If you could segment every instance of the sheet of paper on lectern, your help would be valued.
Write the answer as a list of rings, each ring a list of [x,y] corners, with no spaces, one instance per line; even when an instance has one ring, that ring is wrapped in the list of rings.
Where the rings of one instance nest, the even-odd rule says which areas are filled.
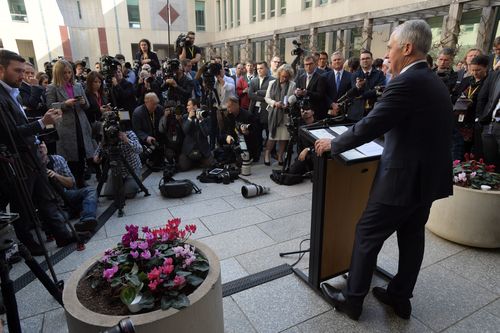
[[[333,135],[326,130],[324,129],[314,129],[316,130],[311,130],[310,133],[316,137],[318,139],[325,139],[323,138],[329,139],[333,139],[334,137]]]
[[[344,126],[336,126],[334,127],[330,127],[330,130],[339,135],[343,134],[344,132],[348,130],[348,127]]]
[[[354,160],[362,158],[365,158],[366,156],[355,149],[354,149],[347,151],[340,154],[344,159],[349,160]]]
[[[366,157],[377,156],[381,155],[383,151],[383,147],[380,145],[374,142],[370,142],[356,148],[356,150],[365,155]]]

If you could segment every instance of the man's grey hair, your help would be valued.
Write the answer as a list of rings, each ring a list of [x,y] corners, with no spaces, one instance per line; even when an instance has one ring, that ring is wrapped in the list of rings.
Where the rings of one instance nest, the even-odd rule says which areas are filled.
[[[343,59],[345,59],[344,54],[340,51],[336,51],[332,53],[331,58],[332,60],[334,56],[339,56]]]
[[[148,92],[150,93],[145,94],[144,99],[144,101],[152,99],[155,103],[159,103],[159,99],[157,95],[153,92]]]
[[[431,47],[432,39],[432,34],[431,29],[427,22],[423,20],[409,20],[400,25],[396,28],[394,32],[396,40],[399,42],[400,46],[402,46],[406,43],[412,44],[417,51],[424,54],[428,53]]]

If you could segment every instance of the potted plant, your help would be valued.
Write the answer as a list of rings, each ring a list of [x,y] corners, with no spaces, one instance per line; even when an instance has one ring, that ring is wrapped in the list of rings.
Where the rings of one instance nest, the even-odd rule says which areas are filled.
[[[486,165],[482,159],[478,161],[471,155],[465,154],[465,161],[454,161],[453,166],[454,195],[434,202],[430,212],[427,228],[434,233],[443,238],[465,245],[487,248],[500,248],[500,221],[498,217],[498,207],[500,207],[500,174],[494,172],[495,165]]]
[[[66,285],[63,296],[69,332],[99,332],[116,324],[124,317],[130,317],[137,332],[173,331],[180,332],[223,332],[222,299],[220,276],[220,266],[217,258],[211,250],[199,242],[188,241],[189,236],[196,231],[196,225],[188,225],[183,229],[179,229],[180,219],[171,219],[164,228],[152,229],[144,227],[140,236],[139,227],[134,225],[126,226],[126,232],[116,247],[106,250],[104,254],[89,261],[74,273]]]

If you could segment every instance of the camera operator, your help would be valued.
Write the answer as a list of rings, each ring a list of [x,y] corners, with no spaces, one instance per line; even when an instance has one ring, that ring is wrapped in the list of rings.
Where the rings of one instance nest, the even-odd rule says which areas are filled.
[[[184,137],[182,126],[183,122],[182,113],[182,107],[172,100],[166,101],[164,114],[159,123],[159,131],[162,135],[159,141],[164,148],[165,156],[168,162],[172,165],[179,160],[179,155],[180,155]]]
[[[87,75],[85,72],[86,62],[81,60],[77,61],[76,61],[74,65],[75,71],[75,82],[76,82],[80,83],[83,87],[85,90],[86,86],[85,87],[86,83]]]
[[[319,120],[326,118],[327,107],[325,98],[326,92],[327,82],[325,77],[316,72],[316,61],[314,57],[309,55],[304,58],[304,67],[305,73],[298,77],[296,81],[296,87],[294,94],[299,99],[309,97],[311,108],[316,111],[316,119]]]
[[[130,115],[130,119],[132,119],[133,112],[136,107],[137,103],[135,96],[135,90],[133,85],[129,81],[124,78],[122,70],[118,68],[115,73],[114,77],[112,79],[112,94],[114,95],[114,99],[116,103],[115,107],[124,109],[128,111]]]
[[[160,63],[157,54],[151,50],[151,44],[149,40],[145,39],[141,39],[138,44],[139,50],[135,56],[135,60],[141,67],[147,64],[149,65],[153,74],[160,69]]]
[[[154,156],[150,157],[149,165],[153,167],[161,167],[163,163],[163,153],[158,149],[160,141],[160,137],[159,126],[160,120],[164,115],[164,110],[159,104],[159,97],[154,93],[149,92],[144,96],[144,104],[139,106],[133,111],[132,124],[134,131],[139,139],[141,144],[148,146],[154,151]]]
[[[456,84],[458,77],[457,73],[453,70],[452,66],[454,57],[454,49],[450,48],[443,48],[439,53],[436,62],[436,66],[432,69],[445,84],[451,94]]]
[[[182,127],[184,135],[184,140],[182,144],[182,151],[179,157],[178,167],[180,171],[187,171],[196,166],[207,168],[211,166],[215,163],[207,138],[209,134],[209,126],[208,111],[199,109],[199,102],[195,99],[189,99],[186,108],[188,113],[183,118],[183,123]]]
[[[25,59],[16,53],[6,50],[0,50],[0,112],[4,113],[8,122],[5,126],[9,126],[14,138],[16,147],[6,147],[13,153],[14,148],[18,148],[20,161],[26,172],[25,181],[28,193],[38,208],[38,212],[41,216],[50,233],[54,235],[58,246],[64,246],[77,240],[69,232],[64,224],[66,219],[61,213],[57,204],[57,200],[50,189],[45,169],[37,158],[37,151],[35,135],[39,134],[46,126],[55,124],[62,116],[60,110],[50,109],[38,121],[28,122],[25,112],[18,100],[19,88],[24,77],[25,65]],[[16,236],[30,251],[34,255],[40,255],[44,253],[43,248],[34,239],[30,231],[30,222],[29,213],[22,208],[21,202],[22,198],[12,194],[13,189],[8,188],[2,184],[0,188],[1,196],[10,199],[11,211],[20,213],[20,220],[14,224]],[[8,144],[7,129],[0,128],[0,142]]]
[[[74,226],[77,231],[93,231],[97,225],[96,213],[97,211],[97,198],[95,189],[89,186],[76,190],[74,177],[69,168],[65,159],[59,155],[48,155],[47,148],[43,140],[39,146],[40,157],[42,164],[46,166],[48,179],[55,180],[51,184],[59,194],[63,196],[62,199],[69,205],[68,209],[71,217],[73,215],[79,216],[80,220]],[[63,191],[59,192],[56,187],[61,187]],[[75,209],[75,211],[70,210]]]
[[[240,108],[238,98],[234,96],[230,96],[227,102],[227,113],[224,118],[224,127],[222,131],[225,142],[230,145],[239,141],[239,135],[243,135],[251,159],[257,163],[260,157],[259,142],[259,136],[257,123],[257,119],[247,110]]]
[[[150,65],[147,64],[143,66],[143,70],[139,73],[139,77],[138,82],[136,94],[137,98],[137,101],[139,105],[144,103],[144,96],[149,93],[152,92],[156,94],[162,103],[161,84],[156,79],[151,71],[152,69]]]
[[[114,130],[118,133],[118,143],[117,143],[120,153],[125,159],[131,167],[134,173],[140,178],[142,166],[139,154],[143,153],[143,149],[139,139],[133,130],[121,131]],[[135,196],[135,194],[139,191],[139,187],[123,164],[121,172],[125,191],[125,196],[130,198]],[[103,139],[96,150],[94,157],[94,163],[100,164],[103,160],[103,157],[107,157],[109,147],[107,143],[110,138],[106,138],[106,133],[103,134]],[[103,114],[103,123],[104,133],[114,121],[116,123],[116,114],[112,111],[108,111]],[[116,187],[114,183],[112,172],[109,174],[103,194],[105,196],[115,196],[113,192]]]
[[[331,71],[325,74],[325,77],[327,81],[327,103],[331,112],[329,112],[332,116],[337,116],[339,112],[339,108],[337,103],[338,99],[344,95],[347,91],[351,90],[352,86],[351,79],[351,73],[343,69],[343,65],[345,61],[343,54],[339,51],[337,51],[332,54],[331,59]]]
[[[185,41],[179,40],[178,44],[180,48],[179,56],[179,60],[190,59],[192,64],[192,69],[197,72],[198,68],[198,63],[201,59],[201,50],[198,46],[194,45],[195,38],[195,34],[193,31],[189,31],[184,40]],[[180,37],[183,35],[179,36]]]
[[[300,139],[297,144],[297,151],[300,152],[298,156],[296,161],[290,166],[289,171],[290,174],[298,175],[302,175],[309,171],[313,171],[313,160],[311,155],[311,151],[313,147],[305,147],[304,143]],[[306,109],[301,109],[301,117],[300,126],[312,124],[316,121],[314,116],[315,112],[309,107],[304,108]]]
[[[178,59],[169,59],[166,64],[165,81],[164,89],[168,89],[167,96],[167,100],[177,102],[184,107],[187,103],[188,99],[192,97],[194,86],[194,82],[186,76],[180,63]]]
[[[385,80],[384,73],[372,67],[373,61],[373,57],[371,52],[367,50],[362,50],[360,56],[360,67],[357,71],[353,73],[351,81],[352,86],[357,88],[356,94],[359,98],[354,101],[353,105],[349,111],[348,116],[350,120],[357,121],[367,115],[373,108],[378,96],[378,87],[384,86]]]

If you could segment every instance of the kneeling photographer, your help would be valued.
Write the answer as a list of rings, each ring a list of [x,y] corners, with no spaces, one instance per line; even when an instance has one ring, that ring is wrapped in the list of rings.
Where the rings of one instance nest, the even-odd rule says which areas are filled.
[[[297,152],[300,152],[295,163],[291,164],[288,173],[301,176],[308,172],[313,170],[313,162],[311,153],[312,147],[306,147],[303,142],[299,140],[297,143]],[[311,124],[315,122],[315,112],[311,108],[307,108],[308,105],[305,105],[305,107],[301,109],[301,117],[300,126],[307,125]]]
[[[165,104],[165,109],[164,114],[160,120],[159,127],[159,132],[161,133],[160,140],[160,145],[163,149],[165,160],[173,167],[179,159],[184,138],[182,127],[183,122],[182,113],[182,108],[174,101],[167,101]]]
[[[182,128],[185,136],[179,161],[178,167],[180,171],[186,171],[192,169],[195,165],[206,169],[215,163],[207,138],[210,129],[209,124],[209,111],[199,109],[199,102],[195,99],[189,99],[187,103],[187,108],[188,114],[184,116],[183,124]]]
[[[167,90],[167,101],[173,101],[177,102],[184,107],[187,103],[188,99],[192,96],[194,85],[194,81],[188,78],[185,74],[183,69],[178,59],[170,59],[165,62],[163,67],[165,82],[161,89],[162,91]]]
[[[140,178],[142,166],[141,161],[139,156],[143,150],[139,140],[135,133],[131,130],[122,131],[118,113],[114,111],[108,111],[103,114],[103,139],[96,150],[94,158],[94,163],[100,163],[104,161],[108,166],[121,165],[121,173],[125,191],[125,196],[132,197],[139,191],[139,186],[134,180],[132,175],[130,175],[125,165],[121,163],[116,163],[122,156],[131,168],[136,176]],[[106,182],[107,184],[103,196],[115,196],[114,189],[117,188],[111,173]]]
[[[224,118],[224,127],[222,132],[224,139],[227,144],[240,143],[243,138],[245,142],[250,156],[254,163],[258,161],[260,157],[259,142],[260,138],[259,135],[261,135],[258,131],[257,120],[253,114],[247,110],[240,108],[238,97],[230,96],[227,101],[227,114]]]
[[[65,159],[59,155],[48,155],[47,147],[42,140],[39,146],[40,159],[47,169],[47,174],[51,185],[65,203],[70,218],[74,216],[79,216],[80,221],[74,225],[76,231],[92,231],[96,228],[97,224],[96,214],[97,210],[97,197],[95,189],[89,186],[77,189],[75,186],[75,179],[69,168]]]
[[[136,108],[133,113],[132,122],[132,127],[138,138],[139,138],[140,144],[148,147],[148,154],[146,163],[150,168],[162,170],[163,165],[163,152],[160,148],[160,140],[161,134],[159,131],[159,124],[161,119],[164,115],[164,110],[159,104],[159,97],[154,93],[147,93],[144,98],[144,103]]]

